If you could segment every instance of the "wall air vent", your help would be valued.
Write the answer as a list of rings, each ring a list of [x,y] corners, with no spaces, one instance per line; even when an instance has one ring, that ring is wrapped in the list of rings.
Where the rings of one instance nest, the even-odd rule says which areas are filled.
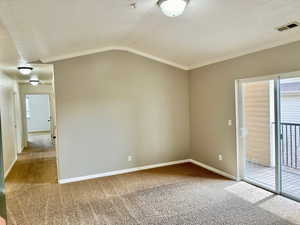
[[[284,31],[299,27],[300,27],[300,23],[298,22],[293,22],[291,23],[290,23],[286,25],[276,28],[277,30],[281,32]]]

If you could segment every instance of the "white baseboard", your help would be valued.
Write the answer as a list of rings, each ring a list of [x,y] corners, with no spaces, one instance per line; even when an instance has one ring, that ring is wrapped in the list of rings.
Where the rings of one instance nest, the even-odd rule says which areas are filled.
[[[143,170],[155,168],[168,166],[172,165],[185,163],[189,162],[206,169],[210,171],[225,177],[233,180],[237,180],[238,179],[234,176],[225,172],[215,168],[202,163],[192,159],[184,159],[186,160],[181,160],[168,162],[164,163],[148,165],[147,166],[137,167],[127,169],[119,170],[108,172],[91,175],[78,177],[64,179],[60,179],[59,182],[61,184],[76,182],[81,181],[98,178],[116,175],[124,174]]]
[[[19,148],[17,155],[18,154],[22,153],[25,147],[26,146],[21,146],[20,150]]]
[[[184,159],[186,160],[181,160],[168,162],[164,163],[154,164],[140,167],[136,167],[127,169],[119,170],[108,172],[91,175],[78,177],[64,179],[60,179],[59,182],[61,184],[75,182],[92,179],[110,176],[116,175],[129,173],[143,170],[161,167],[172,165],[186,163],[191,161],[188,159]]]
[[[188,161],[196,165],[206,169],[210,171],[225,177],[233,180],[237,180],[238,179],[234,176],[221,170],[215,168],[207,165],[205,164],[192,159],[191,159]]]
[[[4,175],[4,179],[6,179],[6,178],[12,169],[17,160],[17,157],[16,157],[8,169],[5,173]]]

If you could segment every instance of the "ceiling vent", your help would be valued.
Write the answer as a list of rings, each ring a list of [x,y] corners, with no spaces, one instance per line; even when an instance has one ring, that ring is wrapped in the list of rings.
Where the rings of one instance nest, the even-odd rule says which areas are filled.
[[[291,23],[290,23],[286,25],[276,28],[277,30],[281,32],[284,31],[292,29],[300,26],[300,23],[298,22],[293,22]]]

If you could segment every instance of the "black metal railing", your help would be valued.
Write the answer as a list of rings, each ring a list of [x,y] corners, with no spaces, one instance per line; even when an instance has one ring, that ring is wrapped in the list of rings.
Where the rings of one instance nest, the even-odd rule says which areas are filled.
[[[281,123],[280,129],[281,147],[281,164],[284,166],[296,169],[300,169],[300,124],[296,123]]]

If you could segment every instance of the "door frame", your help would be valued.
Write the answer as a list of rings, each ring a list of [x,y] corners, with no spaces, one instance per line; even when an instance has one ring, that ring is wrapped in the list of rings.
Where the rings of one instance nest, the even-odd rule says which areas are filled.
[[[54,106],[55,108],[54,101],[54,96],[52,93],[46,92],[42,92],[28,92],[24,93],[21,97],[22,101],[22,118],[24,122],[24,128],[23,130],[24,136],[23,136],[25,143],[26,148],[28,144],[28,127],[26,113],[26,96],[29,95],[47,95],[49,98],[50,116],[51,120],[50,123],[51,141],[53,138],[53,130],[55,129],[54,120],[55,115],[55,111]]]
[[[52,92],[46,91],[28,91],[22,92],[20,93],[22,117],[23,132],[22,141],[25,141],[25,146],[26,148],[28,144],[27,142],[28,138],[27,133],[26,109],[26,95],[40,95],[44,94],[50,96],[50,105],[51,109],[50,110],[52,114],[52,115],[53,134],[56,138],[55,140],[52,135],[51,137],[56,151],[56,163],[57,175],[58,181],[60,180],[60,176],[59,151],[57,144],[57,130],[56,132],[57,127],[56,122],[56,111],[55,92],[54,83],[50,83],[53,90]]]
[[[271,76],[266,76],[250,78],[236,80],[236,98],[237,122],[236,133],[237,147],[238,145],[237,152],[237,158],[238,170],[239,180],[243,180],[254,185],[265,189],[274,193],[279,194],[280,192],[280,185],[279,180],[280,174],[277,168],[281,167],[275,164],[275,189],[263,185],[258,183],[250,178],[244,177],[244,172],[245,168],[244,161],[245,157],[244,146],[244,136],[242,128],[243,124],[243,112],[242,89],[242,83],[247,83],[261,81],[267,81],[274,80],[274,108],[275,124],[281,124],[277,122],[280,117],[277,116],[280,115],[278,109],[279,109],[277,103],[278,93],[277,89],[279,85],[278,84],[279,77],[276,74]],[[277,162],[278,155],[279,151],[278,150],[278,146],[277,141],[275,141],[275,162]],[[275,129],[275,140],[277,139],[277,129]]]
[[[296,201],[300,201],[300,199],[296,197],[282,192],[282,185],[281,161],[281,151],[280,128],[281,123],[280,118],[281,113],[280,110],[280,80],[283,79],[293,78],[300,77],[300,71],[276,74],[260,76],[252,76],[248,78],[240,79],[235,80],[235,99],[236,121],[236,154],[237,160],[236,162],[237,180],[242,180],[249,183],[272,192],[278,194]],[[241,127],[243,118],[242,113],[242,105],[241,82],[249,82],[262,81],[265,80],[274,80],[274,98],[275,118],[275,122],[276,126],[275,131],[275,179],[275,191],[254,181],[249,179],[245,179],[243,175],[244,167],[243,169],[244,162],[243,149],[244,145]]]
[[[12,93],[13,103],[13,115],[14,130],[15,140],[15,150],[17,154],[21,152],[22,152],[22,139],[21,141],[22,136],[21,127],[18,127],[21,125],[18,122],[18,117],[20,116],[17,112],[18,101],[17,94],[15,91]]]
[[[25,134],[26,140],[28,143],[28,121],[26,113],[27,112],[26,97],[32,95],[43,95],[48,96],[49,106],[49,113],[50,121],[47,122],[51,122],[50,123],[49,127],[51,135],[51,141],[52,139],[52,129],[53,131],[52,124],[52,118],[53,112],[51,101],[52,103],[52,98],[50,93],[36,93],[30,94],[32,93],[28,93],[24,94],[24,100],[23,98],[24,104],[24,110],[25,118],[24,116],[25,126],[26,131]]]

